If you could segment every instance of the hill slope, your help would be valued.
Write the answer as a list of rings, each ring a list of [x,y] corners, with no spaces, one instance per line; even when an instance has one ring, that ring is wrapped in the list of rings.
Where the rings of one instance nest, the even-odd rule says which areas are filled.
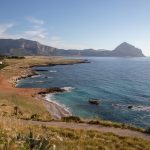
[[[144,57],[142,50],[139,49],[125,42],[119,45],[118,47],[111,51],[107,50],[96,50],[92,49],[78,50],[68,50],[60,49],[49,46],[43,45],[36,41],[34,41],[23,39],[15,39],[17,40],[11,39],[0,39],[0,55],[17,55],[21,56],[26,55],[37,55],[56,56],[89,56],[108,57]]]

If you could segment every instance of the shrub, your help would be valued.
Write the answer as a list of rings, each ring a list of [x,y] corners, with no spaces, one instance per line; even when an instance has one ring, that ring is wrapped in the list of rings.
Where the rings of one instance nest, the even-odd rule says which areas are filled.
[[[150,127],[146,129],[145,132],[145,133],[150,134]]]
[[[67,117],[63,117],[62,120],[62,121],[67,122],[75,122],[79,123],[82,122],[80,118],[76,116],[71,116]]]
[[[1,106],[8,106],[5,104],[1,104]]]
[[[31,114],[31,119],[35,121],[39,121],[39,117],[41,117],[37,114],[33,114],[32,116]]]

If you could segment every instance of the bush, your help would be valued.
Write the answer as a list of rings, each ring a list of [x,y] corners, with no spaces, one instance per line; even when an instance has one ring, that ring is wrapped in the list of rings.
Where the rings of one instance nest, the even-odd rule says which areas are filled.
[[[5,104],[1,104],[1,106],[8,106]]]
[[[145,133],[150,134],[150,127],[146,129],[145,132]]]
[[[30,132],[28,136],[26,138],[27,148],[31,150],[37,149],[40,150],[49,150],[51,147],[51,145],[49,141],[43,137],[35,137],[34,138],[33,133],[30,129]]]
[[[5,58],[10,59],[25,59],[25,57],[23,56],[5,56]]]
[[[38,121],[39,121],[39,117],[41,117],[37,114],[33,114],[32,116],[31,114],[31,120]]]
[[[63,117],[62,120],[62,121],[67,122],[74,122],[81,123],[82,122],[80,118],[76,116],[71,116],[67,117]]]

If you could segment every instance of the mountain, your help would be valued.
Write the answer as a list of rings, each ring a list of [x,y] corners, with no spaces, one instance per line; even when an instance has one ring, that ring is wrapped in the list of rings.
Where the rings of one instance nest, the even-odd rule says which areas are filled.
[[[17,40],[11,39],[0,39],[0,55],[15,55],[19,56],[30,55],[37,55],[56,56],[89,56],[108,57],[144,57],[144,56],[141,50],[125,42],[121,44],[113,50],[112,51],[108,50],[101,49],[101,50],[88,49],[82,50],[68,50],[60,49],[49,46],[43,45],[36,41],[33,41],[25,39],[15,39]]]
[[[57,49],[52,47],[43,45],[38,42],[24,39],[16,39],[18,40],[10,39],[0,39],[0,55],[50,55],[50,54],[55,52]]]
[[[114,57],[115,55],[116,57],[119,56],[117,57],[122,56],[128,57],[126,56],[135,57],[143,57],[144,56],[141,50],[125,42],[119,45],[119,46],[115,48],[116,49],[112,51]]]

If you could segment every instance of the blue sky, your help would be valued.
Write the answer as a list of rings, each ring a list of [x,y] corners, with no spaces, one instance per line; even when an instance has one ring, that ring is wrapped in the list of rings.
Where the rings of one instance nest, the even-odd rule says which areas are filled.
[[[142,49],[146,55],[150,55],[150,0],[25,0],[0,0],[0,38],[26,38],[34,40],[38,40],[39,42],[60,48],[73,49],[73,48],[78,49],[90,48],[99,49],[108,49],[112,50],[119,44],[123,42],[128,42]]]

